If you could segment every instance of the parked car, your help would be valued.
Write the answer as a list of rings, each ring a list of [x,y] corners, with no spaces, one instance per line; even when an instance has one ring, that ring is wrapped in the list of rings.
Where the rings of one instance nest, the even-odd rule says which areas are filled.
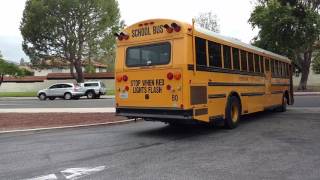
[[[87,82],[81,83],[81,88],[82,86],[85,90],[85,97],[86,95],[88,99],[100,98],[101,95],[105,95],[106,93],[106,87],[104,83],[100,81],[89,81],[91,82]]]
[[[81,86],[70,83],[63,83],[59,84],[55,84],[46,89],[40,90],[37,95],[40,100],[45,100],[48,98],[51,100],[53,100],[57,98],[63,98],[67,100],[74,99],[78,99],[82,96],[84,96],[84,90]]]

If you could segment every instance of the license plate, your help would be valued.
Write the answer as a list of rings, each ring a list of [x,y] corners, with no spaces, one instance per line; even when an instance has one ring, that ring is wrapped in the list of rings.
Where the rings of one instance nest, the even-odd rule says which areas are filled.
[[[120,93],[120,98],[123,99],[128,99],[128,93]]]

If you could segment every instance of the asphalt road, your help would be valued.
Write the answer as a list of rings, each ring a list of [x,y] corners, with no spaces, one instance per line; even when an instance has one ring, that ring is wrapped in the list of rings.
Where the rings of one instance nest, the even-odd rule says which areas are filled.
[[[83,99],[75,100],[69,100],[57,99],[53,101],[48,100],[44,101],[42,101],[35,99],[0,99],[0,109],[10,109],[31,108],[97,108],[110,107],[114,107],[114,99],[107,98],[105,99],[89,99],[81,98]]]
[[[161,123],[143,121],[124,125],[91,127],[92,128],[71,129],[24,133],[8,134],[0,134],[0,179],[26,179],[30,178],[49,179],[70,179],[74,178],[87,179],[190,179],[279,179],[320,179],[320,108],[294,108],[290,109],[285,113],[278,113],[266,112],[244,117],[239,127],[233,130],[228,130],[203,126],[191,126],[175,128]]]
[[[52,101],[49,100],[45,101],[40,101],[36,99],[31,100],[11,99],[12,100],[5,99],[1,99],[0,97],[0,109],[10,109],[31,108],[97,108],[110,107],[114,107],[114,99],[104,99],[90,100],[86,99],[74,100],[67,101],[65,100],[59,99]],[[320,107],[320,96],[296,96],[295,99],[295,103],[294,107]]]

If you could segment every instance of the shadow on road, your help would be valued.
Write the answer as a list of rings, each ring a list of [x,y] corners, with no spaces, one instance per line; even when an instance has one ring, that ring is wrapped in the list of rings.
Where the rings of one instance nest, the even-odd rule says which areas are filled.
[[[175,140],[187,138],[203,136],[211,134],[231,133],[234,131],[238,131],[242,126],[242,128],[249,124],[255,123],[259,123],[259,121],[266,121],[271,120],[268,118],[272,117],[279,113],[277,113],[270,111],[263,111],[265,112],[261,112],[248,115],[245,115],[241,117],[241,121],[238,128],[231,130],[225,129],[223,126],[223,122],[214,125],[212,124],[182,124],[173,126],[169,125],[165,125],[162,127],[151,128],[147,130],[143,131],[136,132],[134,135],[138,136],[147,137],[161,138],[170,139],[177,139]]]

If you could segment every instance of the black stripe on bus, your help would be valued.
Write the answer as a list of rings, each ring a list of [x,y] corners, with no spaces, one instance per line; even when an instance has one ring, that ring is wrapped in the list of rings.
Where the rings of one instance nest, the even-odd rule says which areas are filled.
[[[195,112],[195,116],[205,115],[208,114],[208,108],[203,108],[201,109],[196,109]]]
[[[208,86],[265,86],[265,84],[251,83],[237,83],[221,82],[210,82],[209,81]]]
[[[272,91],[271,94],[283,94],[283,91]]]
[[[290,84],[288,83],[272,83],[272,86],[290,86]]]
[[[262,96],[266,94],[263,92],[258,92],[256,93],[241,93],[241,96]]]
[[[211,99],[221,98],[225,98],[226,96],[226,94],[212,94],[208,95],[208,98]]]
[[[197,64],[196,69],[197,71],[210,72],[226,73],[231,74],[238,74],[252,76],[259,76],[264,77],[265,75],[261,73],[251,72],[246,72],[237,70],[225,69],[214,67],[210,67],[198,65]],[[188,70],[192,70],[194,69],[194,65],[190,64],[188,66]]]

